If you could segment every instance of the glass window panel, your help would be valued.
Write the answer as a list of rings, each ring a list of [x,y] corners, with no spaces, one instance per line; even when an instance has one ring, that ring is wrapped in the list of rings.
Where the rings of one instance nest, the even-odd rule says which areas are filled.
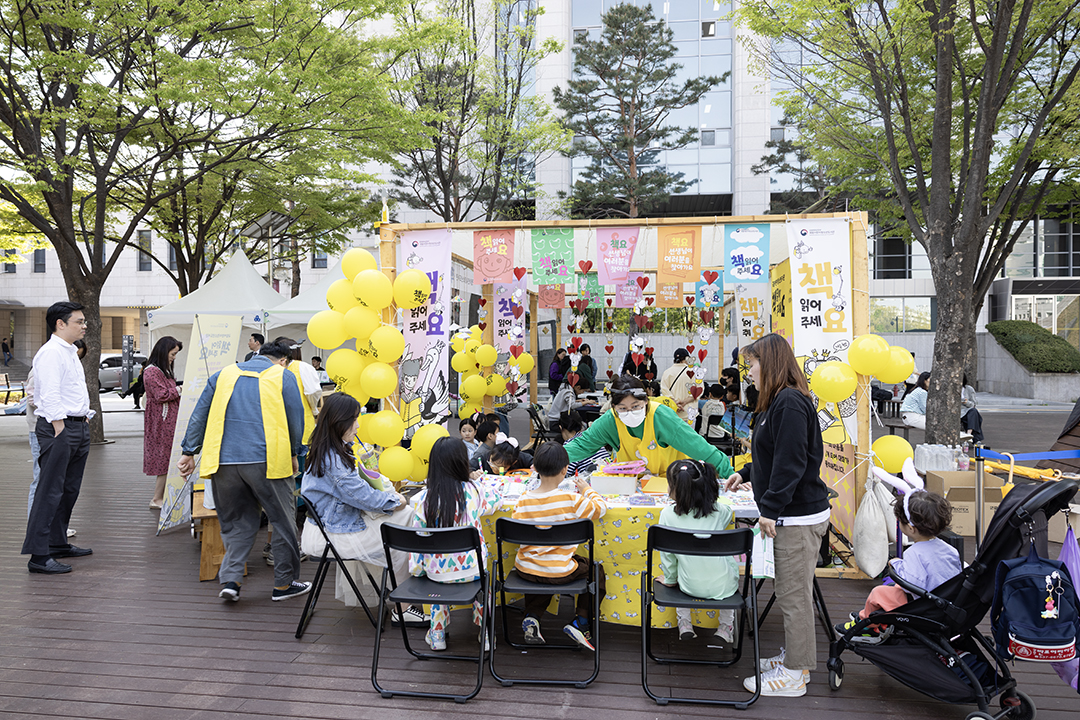
[[[699,53],[699,42],[695,34],[695,36],[693,40],[676,41],[674,44],[676,48],[676,57],[682,57],[697,56]]]
[[[725,146],[730,147],[732,143],[731,140],[731,130],[716,130],[716,146]]]
[[[931,331],[933,327],[930,298],[904,298],[904,332],[923,331]]]
[[[1034,233],[1030,224],[1023,231],[1021,236],[1017,241],[1012,252],[1006,260],[1004,273],[1006,277],[1034,277],[1035,244]]]
[[[700,41],[700,54],[703,56],[728,56],[732,55],[732,42],[730,38],[718,37],[713,37],[709,38],[702,38]],[[730,59],[726,61],[730,70]],[[720,72],[717,70],[711,70],[714,72]]]
[[[699,19],[698,10],[695,4],[686,0],[669,0],[661,5],[661,9],[666,11],[666,19],[671,22]]]
[[[1034,298],[1035,318],[1035,322],[1044,328],[1053,331],[1054,315],[1054,309],[1055,307],[1054,298],[1050,296],[1037,296]]]
[[[731,93],[726,91],[714,91],[704,94],[698,105],[699,111],[698,121],[701,128],[731,128]]]
[[[667,151],[667,157],[666,162],[669,164],[696,164],[698,161],[698,150],[695,148],[686,148],[688,149],[672,150]]]
[[[699,184],[699,190],[701,194],[721,194],[731,192],[732,178],[732,166],[728,164],[701,164],[700,169],[701,180]]]
[[[691,183],[689,187],[685,192],[679,194],[698,194],[697,186],[698,174],[698,166],[695,164],[674,165],[670,164],[665,168],[672,174],[683,173],[683,180],[687,182]]]
[[[700,11],[702,19],[713,18],[720,18],[725,17],[731,13],[731,4],[730,0],[702,0]]]
[[[681,58],[676,62],[680,67],[677,68],[673,77],[673,83],[677,86],[683,85],[689,80],[699,77],[698,66],[699,68],[699,61],[697,57],[691,58]]]
[[[46,270],[46,258],[44,249],[35,249],[33,255],[33,272],[38,273],[44,273]]]
[[[701,38],[713,38],[716,34],[716,21],[705,21],[701,23]]]
[[[698,23],[694,22],[671,22],[668,27],[673,31],[673,40],[677,42],[680,41],[697,40],[700,35],[700,27]]]
[[[877,334],[903,331],[903,298],[886,297],[884,298],[870,298],[870,331]]]
[[[1063,337],[1074,347],[1080,349],[1080,296],[1060,296],[1056,297],[1057,307],[1057,334]]]
[[[601,25],[601,8],[602,4],[600,0],[572,0],[572,23],[574,27],[593,26],[597,26]]]
[[[731,163],[732,159],[732,151],[729,145],[724,147],[712,147],[702,148],[699,152],[700,163]],[[717,138],[723,133],[728,131],[715,131]]]
[[[668,116],[665,122],[666,125],[671,125],[680,128],[696,128],[698,112],[697,107],[693,106],[689,106],[672,111]]]
[[[701,133],[700,143],[703,147],[715,145],[715,130],[703,130]]]
[[[1013,297],[1013,310],[1011,319],[1016,320],[1021,320],[1032,321],[1032,308],[1031,297]]]

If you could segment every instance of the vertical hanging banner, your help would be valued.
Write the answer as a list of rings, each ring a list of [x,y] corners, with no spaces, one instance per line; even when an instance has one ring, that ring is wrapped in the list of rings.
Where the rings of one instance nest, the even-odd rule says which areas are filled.
[[[500,354],[509,353],[511,345],[521,340],[523,336],[513,337],[512,328],[516,325],[524,327],[523,318],[527,296],[527,285],[524,274],[519,280],[511,273],[511,282],[501,283],[495,283],[493,288],[495,304],[494,320],[495,326],[495,346]]]
[[[767,283],[737,283],[735,287],[736,307],[737,307],[736,318],[738,346],[745,347],[770,332],[771,318],[771,286]]]
[[[570,228],[546,228],[531,230],[531,236],[533,281],[539,284],[557,284],[562,285],[575,283],[573,270],[575,263],[574,230]]]
[[[426,304],[402,311],[402,331],[406,345],[399,366],[400,391],[399,410],[405,425],[405,437],[409,438],[423,425],[439,422],[450,414],[448,377],[449,359],[449,322],[452,232],[448,229],[403,232],[398,247],[398,267],[408,267],[426,273],[431,281],[432,291]]]
[[[637,227],[619,227],[617,228],[598,228],[597,233],[598,276],[600,285],[618,285],[625,282],[631,266],[641,229]]]
[[[627,276],[627,280],[616,287],[616,293],[614,306],[617,308],[631,308],[643,296],[643,290],[637,280],[642,277],[642,272],[630,272]]]
[[[538,286],[538,307],[545,309],[561,309],[566,307],[565,294],[565,285],[560,284],[556,285],[549,285],[546,284]]]
[[[657,282],[694,282],[698,280],[700,272],[702,230],[700,226],[658,227],[658,249]]]
[[[772,304],[772,325],[773,331],[785,338],[790,345],[793,341],[791,293],[790,257],[771,268]]]
[[[511,229],[499,229],[495,230],[474,231],[473,236],[473,282],[478,285],[496,282],[510,282],[514,280],[513,265],[515,238],[515,231]]]
[[[681,308],[683,304],[683,288],[681,283],[658,283],[656,293],[656,307],[661,308]]]
[[[719,272],[707,270],[702,272],[695,285],[695,306],[704,309],[722,307],[724,303],[724,289],[723,278]]]
[[[745,283],[769,283],[769,273],[770,227],[767,223],[757,225],[724,225],[725,260],[724,271],[724,280],[726,284]]]
[[[583,299],[588,301],[588,307],[593,308],[602,308],[604,305],[604,292],[598,279],[598,273],[586,273],[577,275],[577,294],[579,299]]]

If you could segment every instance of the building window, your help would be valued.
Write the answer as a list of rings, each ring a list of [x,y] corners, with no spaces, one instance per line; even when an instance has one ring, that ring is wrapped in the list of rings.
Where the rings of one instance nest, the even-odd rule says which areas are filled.
[[[4,273],[10,274],[16,272],[16,265],[13,263],[4,263]],[[8,249],[4,252],[6,256],[12,256],[16,255],[16,250],[12,249]]]
[[[713,38],[716,34],[716,21],[708,21],[706,22],[702,22],[701,27],[701,38]]]
[[[716,134],[714,130],[701,130],[701,146],[714,146],[716,143]]]
[[[175,246],[170,243],[168,251],[168,260],[169,270],[173,272],[177,271],[177,263],[176,250]]]
[[[323,269],[327,268],[327,262],[328,260],[327,253],[322,251],[314,251],[312,257],[312,269]]]
[[[151,230],[138,230],[138,271],[151,271],[152,267],[151,252]]]
[[[770,140],[776,143],[783,142],[785,137],[785,129],[782,127],[775,127],[771,129],[770,136]]]
[[[872,333],[930,332],[936,330],[936,321],[937,305],[936,298],[918,297],[882,297],[870,299],[870,329]]]
[[[46,270],[46,253],[45,249],[35,249],[33,256],[33,273],[44,273]]]

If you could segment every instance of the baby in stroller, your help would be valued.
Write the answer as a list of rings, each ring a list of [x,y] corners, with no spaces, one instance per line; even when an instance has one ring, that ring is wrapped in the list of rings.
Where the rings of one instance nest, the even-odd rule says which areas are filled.
[[[914,542],[903,553],[903,557],[891,560],[892,573],[904,581],[924,590],[932,590],[947,580],[962,572],[962,564],[957,550],[938,537],[949,525],[952,513],[949,503],[939,495],[922,489],[918,489],[904,494],[894,505],[894,512],[902,533]],[[861,620],[878,610],[891,611],[909,602],[908,593],[887,578],[885,584],[875,587],[870,593],[862,610],[850,613],[850,621],[836,625],[836,630],[842,635]],[[879,629],[871,625],[861,633],[861,637],[876,637]]]

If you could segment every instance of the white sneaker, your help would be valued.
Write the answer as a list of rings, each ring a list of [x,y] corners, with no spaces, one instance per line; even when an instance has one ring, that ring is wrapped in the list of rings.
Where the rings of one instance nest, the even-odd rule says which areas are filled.
[[[415,606],[409,606],[404,609],[401,615],[404,615],[405,625],[409,627],[417,627],[430,625],[430,615],[425,614],[423,611]],[[402,623],[396,607],[392,609],[391,617],[392,627],[397,627]]]
[[[68,538],[75,537],[77,533],[76,529],[69,528],[66,533],[66,534]]]
[[[715,635],[720,638],[729,643],[734,642],[734,623],[725,623],[721,621],[718,626]]]
[[[788,669],[782,665],[762,674],[762,684],[761,695],[779,697],[800,697],[806,694],[806,685],[808,678],[808,671],[792,675]],[[743,682],[744,688],[750,692],[754,692],[756,688],[756,677],[748,677]]]
[[[680,613],[677,617],[680,640],[690,640],[695,638],[696,634],[688,613],[684,615]]]
[[[760,671],[764,674],[784,665],[785,651],[782,647],[779,655],[769,658],[762,658],[759,663]],[[809,670],[803,670],[804,681],[809,683]]]

